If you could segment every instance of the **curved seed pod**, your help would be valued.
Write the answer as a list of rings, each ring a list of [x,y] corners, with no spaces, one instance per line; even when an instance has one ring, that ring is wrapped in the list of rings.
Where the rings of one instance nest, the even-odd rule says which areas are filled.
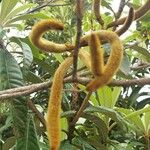
[[[47,120],[47,125],[46,123],[47,128],[48,136],[50,142],[51,150],[58,150],[60,145],[60,135],[61,131],[60,120],[61,100],[61,94],[63,86],[63,79],[64,75],[72,64],[73,62],[73,58],[71,57],[67,57],[64,62],[61,64],[60,65],[56,71],[54,76],[53,83],[51,88],[51,92],[48,105]]]
[[[57,21],[50,19],[45,19],[47,20],[43,20],[34,25],[31,31],[30,35],[30,39],[33,44],[40,49],[45,50],[43,51],[50,52],[61,53],[67,51],[71,51],[74,47],[73,45],[69,44],[59,44],[52,42],[51,42],[47,40],[42,38],[42,35],[47,31],[51,29],[59,30],[63,30],[63,24]]]
[[[81,60],[90,71],[91,69],[91,57],[89,52],[85,50],[80,50],[78,55]]]
[[[146,14],[150,9],[150,0],[146,0],[148,1],[142,6],[135,11],[135,15],[134,20],[136,20],[140,18]],[[121,18],[116,21],[114,21],[109,24],[108,24],[107,28],[108,28],[119,25],[124,24],[125,20],[126,22],[127,17],[122,17],[124,18]]]
[[[129,11],[128,17],[127,18],[123,26],[118,30],[115,32],[120,36],[121,35],[128,30],[128,29],[132,23],[134,19],[134,9],[131,7]]]
[[[86,90],[89,91],[94,91],[98,88],[103,86],[107,84],[111,81],[113,76],[117,71],[120,65],[123,55],[123,49],[121,41],[120,42],[119,38],[116,33],[115,33],[111,31],[104,31],[101,33],[102,32],[98,32],[100,38],[104,39],[102,40],[107,40],[110,44],[112,49],[108,60],[104,68],[104,71],[102,75],[95,78],[87,85]]]
[[[96,19],[102,27],[103,29],[104,23],[104,22],[101,16],[100,11],[101,0],[94,0],[93,4],[94,8],[94,12]]]
[[[95,76],[99,76],[103,74],[104,70],[104,58],[103,54],[104,54],[103,48],[101,48],[101,44],[97,34],[91,33],[90,39],[89,42],[90,49],[91,55],[91,68],[94,75]]]

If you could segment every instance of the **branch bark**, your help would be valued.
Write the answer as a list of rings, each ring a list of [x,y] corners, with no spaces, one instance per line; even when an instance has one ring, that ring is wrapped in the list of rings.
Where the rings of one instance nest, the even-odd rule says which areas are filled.
[[[22,96],[26,96],[32,93],[49,88],[52,84],[52,81],[49,81],[47,82],[35,84],[30,85],[18,88],[10,89],[4,91],[0,91],[0,100],[10,99]],[[145,85],[150,84],[150,78],[138,78],[140,79],[124,80],[114,80],[109,83],[108,86],[112,86],[112,87],[116,86],[120,86],[127,87],[136,85],[141,86],[141,87]],[[76,82],[81,83],[79,84],[85,85],[91,81],[91,79],[89,78],[81,77],[83,78],[79,77]],[[64,83],[71,83],[73,82],[72,77],[68,77],[64,79]]]

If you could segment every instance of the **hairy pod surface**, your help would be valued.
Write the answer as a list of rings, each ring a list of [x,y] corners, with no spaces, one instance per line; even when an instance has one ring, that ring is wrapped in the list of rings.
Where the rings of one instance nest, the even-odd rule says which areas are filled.
[[[81,49],[83,50],[80,50],[78,55],[81,60],[90,71],[91,69],[91,60],[90,62],[91,58],[90,53],[88,51]]]
[[[135,11],[135,15],[134,20],[135,20],[139,19],[147,13],[149,12],[150,8],[150,0],[147,0],[145,4],[136,10]],[[124,18],[121,18],[116,21],[114,21],[109,24],[108,24],[107,28],[108,28],[119,25],[124,24],[125,20],[126,22],[127,17],[122,17]]]
[[[94,75],[95,76],[99,76],[103,74],[104,70],[104,55],[103,57],[104,53],[103,48],[100,46],[102,46],[99,39],[97,34],[91,33],[90,39],[89,42],[90,49],[91,55],[91,69]]]
[[[48,105],[47,118],[47,122],[46,127],[47,125],[48,138],[50,142],[51,150],[59,150],[60,142],[61,140],[60,135],[61,131],[60,118],[61,104],[62,92],[61,94],[63,87],[63,79],[65,74],[69,68],[72,64],[73,62],[73,58],[71,57],[69,57],[65,59],[63,63],[59,66],[54,75],[53,84],[52,84],[50,96]]]
[[[93,2],[94,12],[96,19],[103,28],[104,22],[101,16],[100,11],[101,0],[94,0]]]
[[[131,7],[129,11],[128,17],[127,17],[125,22],[122,27],[118,30],[116,32],[119,36],[126,32],[128,30],[134,19],[134,9]]]
[[[50,19],[46,19],[41,21],[40,21],[33,26],[30,34],[30,39],[33,44],[40,49],[44,51],[49,52],[61,53],[67,51],[71,51],[74,47],[73,45],[69,44],[60,44],[52,42],[49,41],[43,38],[42,37],[43,34],[47,31],[52,29],[57,30],[63,30],[64,27],[63,24],[55,20]]]
[[[103,30],[104,31],[96,32],[94,33],[97,34],[100,40],[103,40],[109,42],[111,46],[111,50],[109,58],[105,66],[104,67],[104,71],[102,75],[96,77],[87,85],[86,90],[89,91],[94,91],[98,88],[103,86],[107,84],[111,81],[113,76],[117,71],[121,63],[121,62],[123,55],[123,47],[121,42],[117,34],[111,31],[107,31]],[[90,36],[92,35],[87,35]]]

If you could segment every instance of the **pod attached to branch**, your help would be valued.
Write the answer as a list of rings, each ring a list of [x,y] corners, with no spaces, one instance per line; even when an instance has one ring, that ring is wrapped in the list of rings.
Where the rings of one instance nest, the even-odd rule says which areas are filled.
[[[122,27],[118,30],[116,32],[119,36],[126,32],[128,30],[134,19],[134,9],[131,7],[129,11],[128,17],[127,17],[125,22]]]
[[[121,63],[121,62],[123,55],[123,47],[121,42],[117,34],[111,31],[107,31],[103,30],[104,31],[97,32],[97,36],[102,40],[109,42],[111,46],[111,50],[112,49],[108,60],[105,66],[104,67],[104,71],[102,75],[98,76],[97,76],[86,86],[86,90],[89,91],[94,91],[99,88],[104,86],[105,85],[106,85],[111,81],[113,76],[114,76],[118,69]],[[90,36],[92,35],[87,35]]]
[[[89,42],[90,49],[91,55],[91,69],[94,75],[95,76],[99,76],[103,74],[104,70],[104,55],[103,57],[104,52],[102,47],[100,46],[102,46],[99,39],[97,34],[91,33],[91,34]]]
[[[69,68],[72,64],[73,62],[73,58],[71,57],[69,57],[65,59],[63,63],[62,62],[56,71],[54,75],[53,84],[52,84],[50,96],[48,104],[47,119],[47,125],[46,123],[47,128],[48,136],[51,148],[51,150],[59,150],[60,142],[61,142],[60,138],[61,139],[60,135],[61,131],[60,118],[61,104],[62,92],[61,94],[63,87],[63,79],[65,74]]]
[[[52,29],[57,30],[63,30],[64,27],[63,24],[55,20],[49,19],[45,19],[47,20],[43,20],[35,24],[32,28],[30,35],[30,39],[33,44],[40,49],[44,51],[49,52],[61,53],[67,51],[71,51],[74,47],[73,45],[69,44],[60,44],[49,41],[43,38],[42,37],[43,34],[47,31]]]

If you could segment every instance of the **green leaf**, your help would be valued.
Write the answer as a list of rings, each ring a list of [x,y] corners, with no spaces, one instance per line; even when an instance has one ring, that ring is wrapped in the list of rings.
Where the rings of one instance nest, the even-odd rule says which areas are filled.
[[[146,51],[148,50],[142,47],[138,46],[135,45],[135,46],[130,47],[139,53],[142,54],[144,59],[148,62],[150,62],[150,52],[148,51]]]
[[[25,69],[28,69],[30,66],[33,60],[33,57],[31,49],[28,44],[27,44],[20,39],[15,37],[13,37],[9,40],[12,42],[14,42],[18,44],[21,48],[23,52],[23,65]]]
[[[26,71],[25,69],[24,73],[24,77],[26,81],[33,83],[40,83],[44,81],[38,76],[34,73],[30,71]]]
[[[150,111],[149,111],[145,113],[144,114],[143,118],[143,122],[145,129],[145,131],[146,135],[150,135]],[[147,104],[145,108],[149,106]]]
[[[129,75],[131,70],[130,71],[130,66],[131,64],[126,54],[123,58],[120,68],[120,69],[125,75]]]
[[[97,112],[103,114],[107,116],[118,123],[122,128],[125,124],[126,123],[123,119],[119,114],[120,113],[118,113],[112,109],[101,106],[91,106],[87,108],[83,111],[86,113],[88,113]]]
[[[23,86],[23,79],[21,71],[16,61],[12,55],[6,50],[2,49],[0,49],[0,90],[3,90]],[[23,97],[19,97],[21,98],[14,99],[9,103],[11,103],[10,110],[12,114],[13,120],[13,125],[15,129],[14,129],[16,137],[24,136],[25,134],[26,123],[27,113],[27,105],[26,101]]]
[[[26,43],[22,42],[21,43],[20,41],[23,52],[23,62],[24,68],[28,69],[30,66],[33,60],[33,57],[32,52],[30,48]]]
[[[38,144],[38,139],[35,126],[33,118],[33,116],[29,114],[28,117],[27,123],[26,136],[24,138],[20,138],[17,142],[15,149],[16,150],[31,150],[29,149],[34,150],[40,150],[39,143]]]
[[[24,5],[23,5],[13,10],[4,18],[3,22],[4,24],[7,20],[8,22],[8,19],[12,19],[13,18],[19,13],[25,11],[25,10],[30,8],[36,5],[32,4],[26,4]]]
[[[94,148],[89,144],[87,144],[89,143],[82,138],[83,137],[76,136],[72,141],[73,144],[79,147],[81,148],[79,149],[83,149],[84,148],[86,150],[95,150],[95,148]]]
[[[111,88],[107,86],[104,87],[99,89],[98,92],[99,99],[101,106],[104,106],[109,108],[113,108],[115,105],[117,101],[120,94],[122,88],[121,87],[117,87]]]
[[[6,89],[18,87],[23,86],[23,79],[21,71],[16,61],[13,57],[7,50],[1,49],[0,50],[0,90],[4,90]]]
[[[66,149],[71,150],[78,150],[77,147],[76,147],[71,144],[70,145],[70,141],[65,140],[61,142],[60,150],[68,150]]]
[[[88,120],[89,120],[95,124],[98,130],[99,136],[100,140],[101,138],[101,143],[106,143],[107,142],[108,134],[108,130],[107,126],[103,120],[98,117],[94,115],[87,114],[86,116],[86,114],[82,116],[87,119]]]
[[[5,17],[6,19],[6,17],[12,10],[15,6],[19,0],[2,0],[1,8],[0,17],[0,22],[2,22]]]
[[[12,148],[15,144],[15,142],[16,138],[14,136],[12,137],[7,138],[7,139],[3,145],[3,150],[8,150]]]
[[[31,19],[35,18],[44,19],[49,19],[49,16],[48,16],[44,14],[39,12],[39,13],[32,14],[28,14],[20,15],[16,17],[11,19],[6,22],[5,22],[4,26],[6,27],[11,25],[9,24],[11,24],[17,21]]]

